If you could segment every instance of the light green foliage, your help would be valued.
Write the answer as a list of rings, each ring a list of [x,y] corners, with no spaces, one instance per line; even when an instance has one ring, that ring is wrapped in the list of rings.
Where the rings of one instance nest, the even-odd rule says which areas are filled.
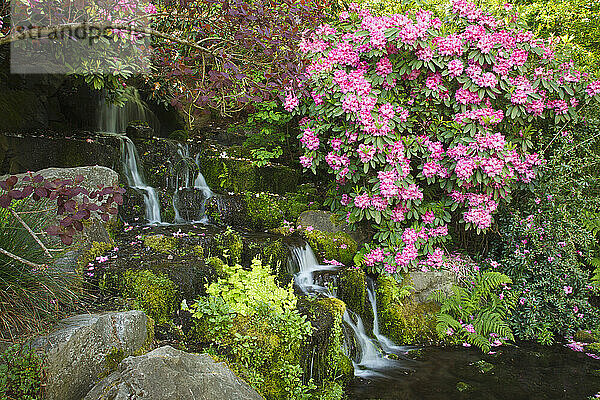
[[[345,394],[343,388],[339,383],[335,382],[326,382],[320,390],[319,393],[318,400],[340,400],[344,399]]]
[[[124,276],[124,295],[135,300],[135,306],[142,310],[149,316],[154,319],[157,324],[162,324],[167,322],[169,317],[175,310],[179,302],[178,294],[176,285],[165,275],[158,273],[156,274],[148,270],[127,270]]]
[[[377,279],[377,302],[381,332],[396,342],[403,344],[427,344],[436,343],[440,341],[436,332],[436,317],[439,307],[433,302],[417,303],[408,297],[412,288],[409,284],[400,285],[393,276],[383,275]]]
[[[250,148],[252,156],[256,165],[261,166],[266,164],[272,160],[278,159],[283,153],[282,147],[286,142],[289,137],[287,133],[286,125],[293,117],[283,109],[281,103],[274,101],[268,101],[256,104],[254,113],[249,114],[246,126],[251,129],[244,143],[244,147]]]
[[[282,288],[277,285],[268,265],[263,265],[259,259],[255,258],[252,262],[250,270],[245,270],[238,264],[231,266],[223,266],[225,277],[219,278],[217,282],[210,284],[207,289],[207,293],[213,296],[223,298],[232,310],[242,315],[251,315],[255,313],[256,309],[259,305],[264,304],[282,313],[294,309],[296,305],[296,298],[294,294],[292,285],[290,284],[287,289]]]
[[[169,253],[175,251],[177,248],[177,238],[164,235],[160,234],[158,235],[153,235],[144,237],[144,245],[158,252],[165,253]]]
[[[296,300],[291,287],[287,290],[276,287],[273,276],[269,275],[269,267],[261,264],[259,260],[255,259],[249,272],[237,265],[233,267],[222,265],[227,276],[208,287],[209,297],[201,297],[192,307],[195,324],[192,335],[201,340],[214,342],[225,355],[231,366],[248,382],[256,388],[269,400],[310,399],[315,386],[309,381],[305,386],[302,379],[303,370],[300,366],[301,349],[312,330],[311,324],[295,308]]]
[[[38,357],[34,351],[22,345],[13,345],[0,355],[0,398],[5,399],[34,400],[42,399],[42,391],[43,375],[42,362]]]
[[[502,290],[513,281],[507,276],[495,271],[488,271],[477,274],[473,281],[473,285],[465,288],[453,285],[453,294],[447,297],[444,293],[439,291],[432,294],[431,299],[442,304],[437,318],[438,322],[436,328],[438,335],[442,338],[449,336],[454,336],[480,348],[483,352],[489,352],[492,343],[496,338],[502,342],[515,339],[508,323],[508,317],[516,302],[516,293],[508,289]]]
[[[348,234],[341,232],[331,233],[315,230],[310,231],[304,230],[303,234],[313,250],[323,259],[331,260],[333,259],[338,261],[347,266],[351,266],[353,262],[354,256],[357,250],[357,243]]]

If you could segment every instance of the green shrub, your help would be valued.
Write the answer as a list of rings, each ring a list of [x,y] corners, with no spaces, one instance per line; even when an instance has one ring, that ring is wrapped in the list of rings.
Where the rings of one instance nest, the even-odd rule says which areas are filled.
[[[202,341],[211,341],[218,346],[234,369],[248,382],[257,389],[268,399],[286,400],[291,399],[308,399],[309,392],[315,388],[311,383],[304,385],[302,378],[303,371],[300,365],[301,350],[312,329],[310,323],[284,298],[283,303],[288,305],[282,307],[278,302],[281,298],[281,294],[266,291],[259,293],[250,284],[264,285],[268,288],[273,288],[273,276],[264,276],[262,267],[256,260],[254,264],[255,273],[241,274],[234,268],[229,270],[230,276],[229,282],[220,287],[233,289],[234,285],[242,290],[234,296],[227,290],[218,291],[217,296],[201,297],[192,307],[195,324],[191,336]],[[262,269],[258,274],[256,269]]]
[[[178,293],[176,285],[165,275],[158,273],[156,274],[148,270],[129,270],[125,272],[124,281],[124,295],[134,299],[136,307],[140,308],[158,324],[162,324],[167,322],[170,315],[175,312],[178,301]]]
[[[42,398],[43,370],[41,361],[34,351],[22,345],[13,345],[0,355],[0,398],[4,399],[27,400],[37,400]]]
[[[594,286],[592,281],[593,259],[599,256],[597,221],[600,217],[600,184],[597,167],[600,162],[600,128],[597,121],[589,121],[586,125],[556,133],[553,141],[548,140],[548,161],[542,178],[538,180],[533,192],[524,194],[499,214],[499,235],[492,237],[489,256],[498,262],[497,270],[511,277],[513,290],[520,296],[519,303],[511,318],[511,325],[516,336],[524,340],[535,340],[548,345],[558,337],[571,336],[575,331],[595,329],[600,323],[600,314],[597,308],[590,305],[589,298],[600,293],[600,288]]]
[[[268,265],[263,265],[259,259],[256,258],[252,261],[251,270],[245,270],[239,265],[230,266],[224,265],[223,269],[226,276],[218,279],[218,281],[209,285],[207,291],[210,295],[223,298],[232,310],[242,315],[252,315],[258,306],[264,304],[279,312],[283,312],[295,309],[296,303],[296,299],[291,283],[286,290],[277,285]]]

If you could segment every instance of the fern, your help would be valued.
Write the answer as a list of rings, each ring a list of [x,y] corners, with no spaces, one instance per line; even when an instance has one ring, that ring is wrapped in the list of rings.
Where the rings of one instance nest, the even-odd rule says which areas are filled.
[[[507,276],[495,271],[487,271],[478,274],[475,279],[473,287],[465,288],[454,285],[452,289],[452,294],[448,296],[440,291],[434,292],[429,299],[442,304],[437,317],[436,332],[442,338],[451,335],[479,348],[488,353],[494,340],[514,340],[514,336],[506,319],[516,303],[517,295],[510,290],[502,290],[513,281]]]

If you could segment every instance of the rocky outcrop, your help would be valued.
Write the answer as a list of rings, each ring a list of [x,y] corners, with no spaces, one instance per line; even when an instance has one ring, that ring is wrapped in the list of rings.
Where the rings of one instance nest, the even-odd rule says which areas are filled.
[[[297,220],[297,225],[304,227],[312,226],[316,230],[334,234],[340,232],[346,233],[359,244],[362,244],[368,241],[368,234],[365,230],[360,228],[355,231],[350,230],[345,222],[337,220],[334,214],[326,211],[316,210],[309,210],[300,214]]]
[[[451,271],[445,270],[432,270],[427,272],[417,271],[410,272],[407,278],[409,283],[413,288],[412,297],[417,303],[423,303],[427,302],[430,295],[437,291],[441,291],[449,295],[452,294],[452,286],[457,283],[456,278],[456,274]]]
[[[245,382],[241,380],[223,363],[215,362],[208,354],[192,354],[177,350],[169,346],[164,346],[141,356],[127,358],[119,365],[118,369],[96,385],[87,395],[84,400],[121,400],[136,399],[159,400],[170,399],[189,400],[224,400],[228,399],[245,400],[263,400],[261,396]]]
[[[99,379],[109,374],[124,357],[134,354],[141,354],[148,349],[153,339],[153,322],[142,311],[114,312],[102,314],[86,314],[74,316],[61,321],[55,331],[48,335],[34,340],[31,345],[44,355],[47,378],[46,388],[47,400],[81,400]]]

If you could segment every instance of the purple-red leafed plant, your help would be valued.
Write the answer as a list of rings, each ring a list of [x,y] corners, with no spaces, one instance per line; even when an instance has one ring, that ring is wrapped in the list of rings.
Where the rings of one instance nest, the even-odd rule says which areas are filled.
[[[0,183],[0,188],[5,191],[0,197],[0,207],[9,209],[13,201],[30,198],[36,201],[46,199],[55,202],[58,223],[49,225],[45,231],[52,236],[59,236],[63,244],[68,245],[73,244],[73,238],[77,232],[81,232],[84,228],[83,223],[94,215],[100,217],[105,222],[109,220],[111,215],[115,215],[119,212],[117,206],[122,204],[124,189],[118,186],[108,187],[100,187],[96,190],[90,191],[80,185],[85,178],[80,175],[72,179],[59,179],[49,180],[40,175],[31,174],[22,178],[22,184],[17,188],[18,176],[11,176]]]

